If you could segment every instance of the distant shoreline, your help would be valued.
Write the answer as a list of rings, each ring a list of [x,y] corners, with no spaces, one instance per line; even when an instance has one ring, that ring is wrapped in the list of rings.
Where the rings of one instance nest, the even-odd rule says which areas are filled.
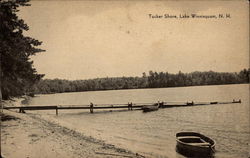
[[[53,79],[43,79],[39,82],[33,86],[29,93],[31,97],[35,94],[48,94],[68,92],[74,92],[97,91],[115,90],[132,89],[159,88],[184,87],[196,86],[213,85],[219,85],[236,84],[249,83],[250,69],[243,69],[242,71],[238,72],[231,73],[227,72],[215,72],[211,71],[205,72],[199,72],[197,71],[189,73],[182,73],[180,70],[178,74],[173,74],[166,72],[155,72],[151,71],[147,74],[142,72],[142,77],[113,77],[99,78],[84,80],[75,80]]]
[[[246,84],[250,84],[250,83],[236,83],[232,84],[226,84],[210,85],[201,85],[187,86],[171,87],[165,87],[149,88],[139,88],[123,89],[115,89],[99,90],[95,90],[83,91],[79,91],[65,92],[49,93],[39,93],[35,94],[34,98],[35,97],[38,95],[47,95],[54,94],[69,93],[76,93],[81,92],[79,93],[86,92],[94,92],[105,91],[109,91],[124,90],[136,90],[151,89],[156,89],[171,88],[178,88],[191,87],[195,87],[210,86],[216,86],[231,85],[239,85]]]

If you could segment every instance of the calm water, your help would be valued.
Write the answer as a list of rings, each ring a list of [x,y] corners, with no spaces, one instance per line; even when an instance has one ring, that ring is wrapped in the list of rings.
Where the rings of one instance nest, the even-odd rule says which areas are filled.
[[[249,128],[249,84],[243,85],[232,85],[210,86],[175,88],[150,89],[130,90],[101,91],[93,92],[66,93],[60,94],[43,95],[36,97],[29,101],[29,105],[88,105],[91,101],[95,104],[106,103],[124,103],[131,102],[138,103],[142,102],[173,101],[210,101],[231,101],[234,99],[242,99],[242,104],[233,104],[186,107],[163,109],[154,112],[146,113],[142,113],[142,111],[117,111],[110,112],[98,111],[91,115],[88,110],[59,111],[59,116],[55,117],[55,112],[47,112],[43,111],[39,113],[53,118],[67,126],[73,129],[115,145],[141,154],[150,157],[162,157],[179,158],[184,157],[175,152],[175,134],[180,131],[196,131],[204,134],[214,139],[217,142],[215,158],[220,158],[224,157],[241,158],[248,157],[250,137]]]

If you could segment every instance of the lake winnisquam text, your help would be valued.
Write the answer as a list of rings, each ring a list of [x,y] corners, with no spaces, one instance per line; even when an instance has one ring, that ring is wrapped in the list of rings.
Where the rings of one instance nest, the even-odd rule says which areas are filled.
[[[191,14],[181,14],[177,15],[173,14],[148,14],[149,18],[154,19],[193,19],[197,18],[202,19],[210,19],[225,18],[231,18],[230,14],[226,14],[210,15],[209,14],[207,15]]]

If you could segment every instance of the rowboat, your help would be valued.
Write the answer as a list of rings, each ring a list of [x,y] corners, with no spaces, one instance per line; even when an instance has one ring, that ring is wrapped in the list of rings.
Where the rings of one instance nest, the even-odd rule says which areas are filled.
[[[202,156],[204,157],[212,155],[215,151],[215,141],[210,138],[199,133],[193,132],[181,132],[176,134],[176,139],[177,143],[176,148],[177,152],[187,156]]]
[[[159,104],[156,104],[152,105],[146,105],[142,107],[143,112],[146,112],[155,111],[159,109]]]
[[[210,104],[218,104],[218,102],[210,102]]]
[[[233,103],[241,103],[241,99],[240,99],[237,101],[233,100],[232,104]]]

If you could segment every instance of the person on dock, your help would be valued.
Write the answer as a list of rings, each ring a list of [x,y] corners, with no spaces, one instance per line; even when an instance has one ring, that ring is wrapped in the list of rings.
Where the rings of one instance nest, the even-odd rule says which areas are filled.
[[[128,103],[128,110],[132,110],[132,102],[130,103]]]
[[[164,102],[163,101],[159,103],[159,108],[162,108],[164,104]]]
[[[90,106],[90,112],[93,113],[93,103],[91,101]]]

